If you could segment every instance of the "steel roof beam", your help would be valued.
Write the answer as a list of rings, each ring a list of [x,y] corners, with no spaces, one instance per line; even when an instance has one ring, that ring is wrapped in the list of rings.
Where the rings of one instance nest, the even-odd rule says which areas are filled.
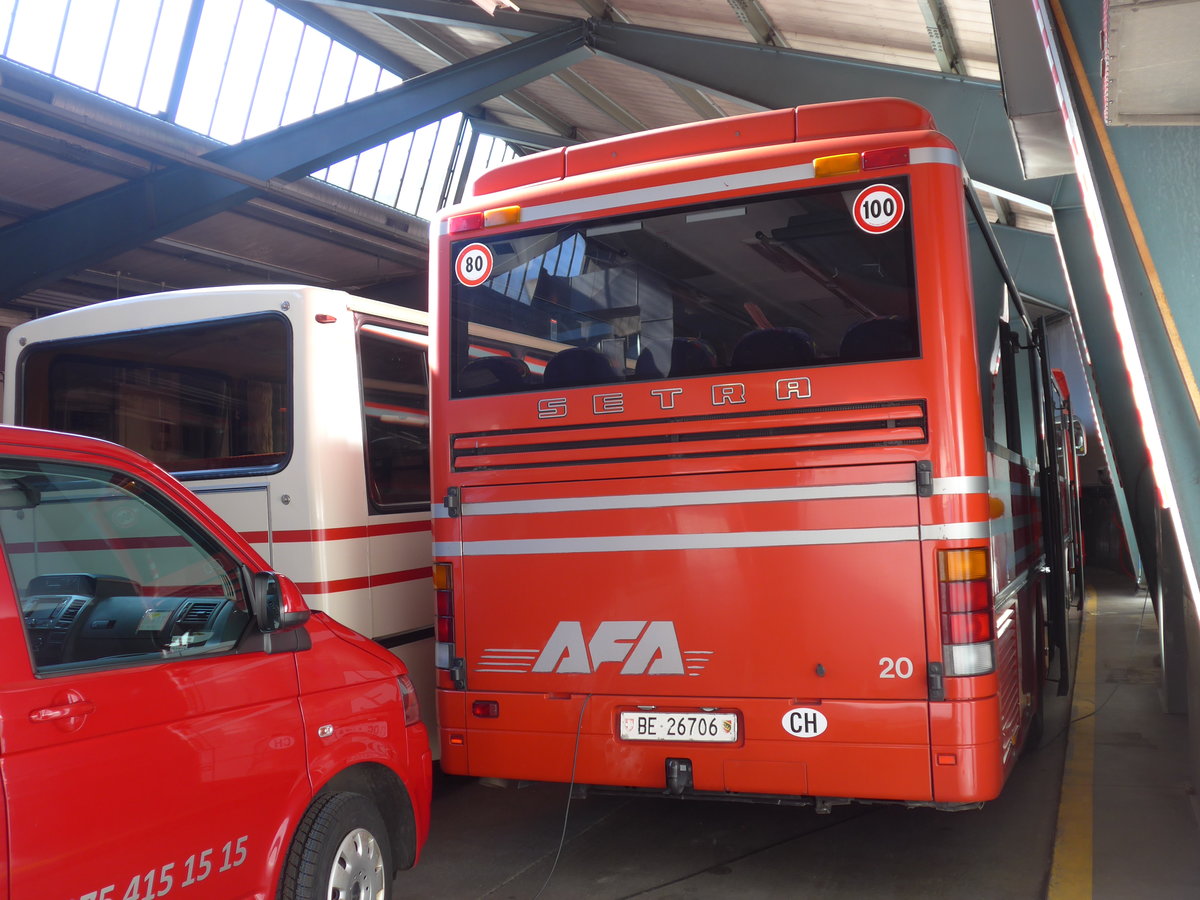
[[[450,65],[457,65],[472,59],[418,22],[385,20],[388,26],[403,34]],[[575,132],[574,127],[543,106],[519,91],[505,93],[502,97],[519,110],[545,124],[558,134],[565,136],[573,136]]]
[[[507,125],[489,120],[472,117],[468,120],[474,131],[517,145],[539,149],[548,149],[573,145],[579,142],[575,139]]]
[[[1047,204],[1053,198],[1058,178],[1024,180],[998,83],[774,47],[597,20],[591,20],[590,44],[602,54],[657,73],[664,73],[713,92],[771,109],[804,104],[879,96],[881,84],[886,84],[888,94],[913,100],[931,111],[940,129],[955,142],[972,176],[1023,197]]]
[[[528,10],[517,12],[498,8],[492,16],[470,2],[457,3],[450,0],[308,0],[309,4],[345,8],[440,25],[467,26],[500,33],[527,36],[563,27],[567,23],[578,20],[574,18]]]
[[[663,75],[661,80],[698,115],[706,119],[721,118],[725,116],[724,111],[697,89],[670,77]],[[625,13],[605,0],[576,0],[579,6],[593,18],[603,18],[627,24],[632,22]]]
[[[337,40],[373,62],[405,79],[417,77],[425,72],[392,51],[369,39],[317,5],[303,0],[271,0],[275,5]],[[540,121],[560,135],[569,136],[574,133],[574,127],[518,90],[502,97],[521,112]],[[455,52],[443,55],[436,47],[449,47],[425,29],[405,31],[380,11],[364,10],[371,13],[384,26],[401,32],[450,64],[463,61],[465,55]],[[481,106],[465,112],[477,117],[487,114]],[[571,20],[562,17],[557,23],[557,27]],[[428,37],[429,45],[422,39]]]
[[[0,301],[5,301],[237,205],[265,191],[274,179],[290,181],[546,75],[587,55],[583,24],[578,22],[405,82],[401,85],[241,143],[211,151],[204,159],[244,175],[234,180],[210,171],[193,171],[186,165],[176,165],[0,229],[0,256],[7,262],[0,272]]]
[[[551,76],[576,93],[627,131],[644,131],[647,126],[619,104],[612,100],[576,73],[563,69]],[[470,58],[420,22],[391,17],[387,20],[389,25],[413,40],[448,63],[456,64]],[[564,136],[573,135],[574,129],[550,112],[524,95],[505,97],[528,114],[546,123],[556,132]],[[518,39],[510,35],[504,35],[511,41]]]
[[[1008,226],[1015,226],[1016,217],[1009,200],[999,194],[987,192],[987,196],[998,217],[997,224]]]
[[[369,39],[315,4],[293,0],[272,0],[273,5],[296,17],[375,63],[404,79],[419,77],[425,72],[394,52]]]
[[[785,48],[789,46],[785,38],[779,33],[770,17],[757,0],[727,0],[737,17],[743,24],[758,44]]]
[[[931,47],[942,71],[957,74],[965,74],[962,63],[961,56],[949,17],[942,0],[917,0],[924,17]]]
[[[566,68],[550,76],[581,96],[594,107],[606,115],[627,131],[634,132],[646,130],[647,126],[635,116],[621,105],[596,88],[580,75]]]

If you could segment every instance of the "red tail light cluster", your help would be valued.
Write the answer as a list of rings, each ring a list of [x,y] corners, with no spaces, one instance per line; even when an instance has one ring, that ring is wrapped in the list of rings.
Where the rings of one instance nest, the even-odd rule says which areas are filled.
[[[461,660],[456,657],[455,636],[454,599],[452,579],[452,566],[448,563],[435,563],[433,567],[433,578],[436,600],[435,633],[435,664],[437,668],[437,687],[450,690],[462,689],[464,685]]]
[[[947,676],[981,675],[993,672],[995,665],[995,624],[988,552],[980,547],[971,549],[939,551],[938,559],[940,614],[945,672]]]

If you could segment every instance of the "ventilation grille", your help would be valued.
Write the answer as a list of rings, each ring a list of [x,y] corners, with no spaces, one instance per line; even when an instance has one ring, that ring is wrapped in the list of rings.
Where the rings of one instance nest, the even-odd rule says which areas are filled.
[[[70,599],[62,611],[56,624],[60,627],[65,627],[72,623],[85,606],[87,602],[86,598],[77,598]]]
[[[636,463],[658,460],[693,459],[787,453],[806,451],[919,444],[928,443],[928,424],[925,400],[802,408],[598,424],[458,434],[451,436],[452,468],[460,472],[550,468],[591,464]]]
[[[180,626],[197,626],[206,624],[219,604],[214,601],[193,601],[180,619]]]

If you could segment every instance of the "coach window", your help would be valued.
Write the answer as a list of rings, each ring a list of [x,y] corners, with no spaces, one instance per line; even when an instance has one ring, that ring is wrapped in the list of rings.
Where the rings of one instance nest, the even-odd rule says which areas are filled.
[[[894,214],[909,207],[907,179],[892,179],[836,185],[630,216],[578,221],[452,245],[455,265],[482,265],[482,244],[492,261],[482,282],[459,270],[451,286],[451,364],[454,397],[474,397],[605,384],[916,358],[920,353],[911,217]],[[878,190],[878,209],[892,215],[891,225],[870,232],[858,218],[858,199]]]
[[[211,477],[231,472],[271,472],[285,467],[290,453],[290,327],[283,315],[258,314],[144,330],[35,344],[22,354],[18,376],[18,412],[20,424],[86,435],[120,443],[143,454],[178,477]]]
[[[374,324],[364,324],[359,331],[359,343],[367,486],[372,512],[392,511],[405,507],[428,506],[430,499],[429,474],[429,431],[427,373],[424,336]]]
[[[10,575],[20,599],[29,648],[37,672],[45,674],[88,668],[135,665],[177,658],[229,652],[251,621],[238,562],[170,503],[128,475],[99,468],[32,460],[8,460],[0,469],[0,536]]]

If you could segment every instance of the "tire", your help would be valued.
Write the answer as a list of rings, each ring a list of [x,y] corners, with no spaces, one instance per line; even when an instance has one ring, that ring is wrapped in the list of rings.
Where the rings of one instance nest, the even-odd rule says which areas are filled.
[[[279,893],[279,900],[389,900],[392,896],[392,855],[386,827],[377,807],[365,796],[347,791],[317,796],[301,820],[287,857]]]

